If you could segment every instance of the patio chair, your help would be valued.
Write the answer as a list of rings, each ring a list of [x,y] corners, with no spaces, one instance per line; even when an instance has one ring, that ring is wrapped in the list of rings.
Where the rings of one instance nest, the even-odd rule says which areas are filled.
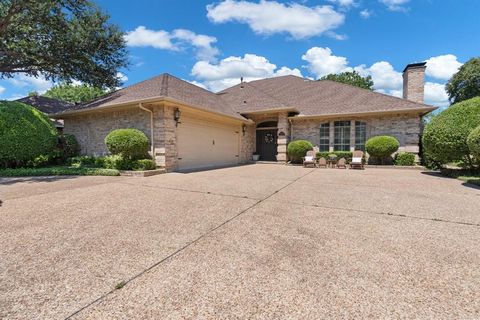
[[[337,164],[337,168],[341,169],[340,168],[346,169],[347,168],[346,163],[346,159],[344,158],[342,158],[338,160]]]
[[[352,156],[352,160],[350,163],[350,168],[353,169],[364,169],[363,160],[364,153],[360,150],[355,150],[357,151],[354,151]]]
[[[305,167],[309,165],[313,165],[315,168],[316,164],[316,162],[315,155],[316,157],[315,151],[311,150],[309,151],[308,151],[306,155],[303,159],[303,166]]]
[[[322,158],[319,158],[317,165],[320,168],[327,168],[327,161],[324,157],[320,157]]]

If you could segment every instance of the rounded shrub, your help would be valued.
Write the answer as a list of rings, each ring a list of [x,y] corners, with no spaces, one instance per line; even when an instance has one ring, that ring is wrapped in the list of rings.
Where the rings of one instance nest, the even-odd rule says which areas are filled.
[[[156,169],[156,164],[154,160],[150,159],[139,159],[141,160],[137,160],[133,161],[132,165],[132,169],[138,171],[152,170]]]
[[[467,144],[470,152],[476,159],[480,160],[480,125],[475,128],[475,129],[471,131],[467,138]]]
[[[144,158],[148,157],[148,150],[149,142],[147,137],[142,131],[135,129],[119,129],[111,131],[105,138],[105,143],[109,151],[114,155],[120,155],[125,158],[131,160]]]
[[[391,136],[376,136],[367,140],[365,146],[366,150],[370,156],[377,158],[382,159],[382,163],[385,158],[389,158],[393,153],[397,151],[400,145],[398,140]]]
[[[415,163],[415,154],[406,152],[400,152],[402,153],[398,153],[395,158],[395,165],[400,166],[413,166]]]
[[[38,110],[22,103],[10,101],[0,101],[0,166],[6,167],[23,165],[28,161],[32,160],[42,155],[50,155],[57,144],[57,131],[51,120],[44,114]]]
[[[436,116],[427,124],[423,133],[422,141],[424,156],[434,163],[441,165],[451,162],[469,159],[470,151],[467,142],[467,137],[476,127],[480,125],[480,97],[476,97],[453,105],[448,108]]]
[[[289,143],[287,148],[287,152],[292,162],[300,162],[302,157],[304,157],[308,151],[313,149],[313,145],[308,141],[306,140],[296,140]]]

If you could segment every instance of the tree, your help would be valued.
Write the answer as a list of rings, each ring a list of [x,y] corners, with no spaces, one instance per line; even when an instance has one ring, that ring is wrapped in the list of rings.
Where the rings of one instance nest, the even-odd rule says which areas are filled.
[[[57,99],[68,102],[76,104],[90,101],[107,93],[104,90],[100,88],[87,85],[60,84],[49,89],[44,95],[44,96]]]
[[[374,83],[371,76],[363,77],[356,71],[350,72],[345,72],[338,74],[330,74],[321,78],[320,80],[330,80],[351,85],[366,89],[373,91]]]
[[[89,0],[0,0],[0,78],[10,78],[19,73],[35,77],[42,76],[49,80],[69,82],[73,79],[99,87],[106,87],[113,88],[119,86],[120,82],[116,75],[119,69],[127,66],[127,55],[123,33],[116,25],[109,23],[109,16],[104,13]]]
[[[457,103],[475,97],[480,96],[480,57],[471,59],[461,66],[458,72],[450,79],[446,85],[446,90],[449,96],[449,100],[453,103]]]

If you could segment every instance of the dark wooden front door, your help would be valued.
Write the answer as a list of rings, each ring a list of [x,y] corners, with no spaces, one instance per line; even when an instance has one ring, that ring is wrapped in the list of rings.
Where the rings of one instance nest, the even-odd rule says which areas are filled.
[[[257,152],[260,156],[260,160],[265,161],[276,161],[277,149],[277,129],[267,130],[257,130],[256,135],[256,142]]]

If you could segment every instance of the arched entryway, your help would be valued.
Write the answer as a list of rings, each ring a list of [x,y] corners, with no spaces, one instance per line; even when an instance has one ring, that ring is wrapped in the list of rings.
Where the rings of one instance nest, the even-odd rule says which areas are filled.
[[[278,130],[276,121],[267,121],[258,124],[256,132],[256,151],[262,161],[277,161],[277,130]]]

